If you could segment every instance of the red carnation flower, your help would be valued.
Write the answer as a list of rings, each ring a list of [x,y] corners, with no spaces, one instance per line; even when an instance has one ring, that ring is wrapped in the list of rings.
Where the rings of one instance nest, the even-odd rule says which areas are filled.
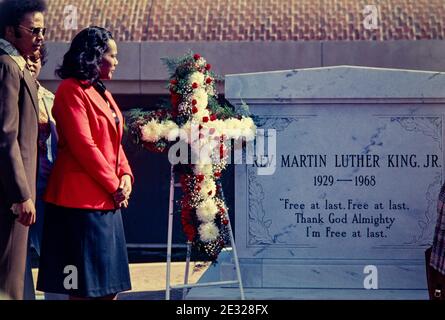
[[[181,95],[177,94],[173,92],[172,93],[171,98],[171,102],[174,107],[175,107],[176,109],[179,104],[181,100]]]
[[[196,231],[195,227],[191,224],[186,224],[188,223],[183,222],[183,228],[184,234],[185,234],[188,241],[193,241],[196,235]]]
[[[212,121],[215,121],[217,119],[216,115],[212,114],[210,117],[211,122]]]
[[[175,85],[179,82],[175,79],[171,79],[173,80],[170,80],[170,83],[173,85]]]
[[[197,104],[197,100],[195,98],[194,100],[193,98],[192,103],[193,106]]]
[[[225,210],[222,206],[219,210],[221,214],[225,213]]]
[[[206,70],[210,70],[211,68],[211,64],[206,64],[205,68]]]
[[[194,54],[193,58],[196,60],[197,60],[202,57],[198,54]]]
[[[202,182],[204,179],[205,178],[204,175],[200,174],[196,176],[196,177],[198,181],[198,182]]]
[[[214,176],[218,178],[221,177],[221,172],[216,172],[215,171]]]
[[[194,106],[192,109],[192,113],[194,113],[194,114],[198,112],[198,108]]]
[[[209,117],[205,116],[202,118],[202,120],[205,124],[206,123],[209,121]]]
[[[197,232],[195,226],[193,225],[193,221],[191,215],[191,211],[189,210],[182,210],[181,213],[181,221],[183,226],[183,230],[186,236],[188,241],[192,241],[195,237]]]
[[[225,148],[221,147],[220,148],[219,152],[220,154],[220,159],[223,159],[227,154],[227,150]]]
[[[212,79],[211,78],[207,78],[206,80],[206,84],[210,84],[212,81]]]
[[[221,222],[225,225],[227,225],[229,221],[226,219],[225,219]]]
[[[193,90],[194,89],[198,88],[198,83],[194,82],[192,85]]]

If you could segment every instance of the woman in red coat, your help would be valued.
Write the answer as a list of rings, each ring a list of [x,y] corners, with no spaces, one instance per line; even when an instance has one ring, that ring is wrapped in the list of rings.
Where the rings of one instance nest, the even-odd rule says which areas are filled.
[[[110,32],[100,27],[89,27],[77,34],[64,58],[62,66],[56,71],[63,80],[57,90],[52,112],[57,124],[57,130],[59,138],[57,159],[50,177],[44,199],[47,203],[45,217],[37,287],[40,291],[69,294],[72,299],[92,298],[114,299],[119,292],[131,289],[125,240],[120,207],[127,207],[132,187],[133,176],[121,144],[123,129],[123,120],[122,115],[112,96],[100,80],[111,79],[117,65],[117,47]]]

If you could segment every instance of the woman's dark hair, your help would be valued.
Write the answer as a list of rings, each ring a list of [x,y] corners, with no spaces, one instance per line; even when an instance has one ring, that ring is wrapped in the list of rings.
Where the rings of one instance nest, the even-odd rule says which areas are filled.
[[[5,35],[7,25],[8,26],[13,26],[17,33],[18,27],[20,23],[26,14],[34,12],[42,12],[46,11],[47,6],[45,0],[0,0],[0,36],[2,39]]]
[[[109,48],[108,41],[113,38],[111,33],[107,30],[103,28],[95,26],[91,26],[79,32],[74,38],[67,53],[64,56],[62,65],[56,69],[56,75],[63,79],[70,78],[72,77],[81,80],[86,80],[93,84],[99,80],[100,72],[100,65],[104,55]]]

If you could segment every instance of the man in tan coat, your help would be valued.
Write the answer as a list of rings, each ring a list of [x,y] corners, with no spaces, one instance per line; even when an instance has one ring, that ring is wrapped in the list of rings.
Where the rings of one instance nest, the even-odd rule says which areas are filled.
[[[5,292],[11,299],[23,299],[24,280],[29,226],[35,222],[35,205],[37,158],[38,115],[38,101],[35,81],[26,66],[26,62],[24,58],[39,51],[44,39],[45,30],[43,12],[47,9],[44,0],[0,0],[0,292]]]

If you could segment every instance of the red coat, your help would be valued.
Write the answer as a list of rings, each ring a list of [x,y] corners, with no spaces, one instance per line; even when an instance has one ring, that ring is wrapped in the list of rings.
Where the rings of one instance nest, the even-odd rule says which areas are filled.
[[[110,103],[114,108],[120,121],[117,129],[112,112],[108,105],[98,92],[91,86],[86,86],[84,82],[72,78],[62,81],[56,93],[52,112],[57,124],[58,139],[58,149],[57,158],[49,180],[44,198],[45,201],[64,207],[106,210],[110,210],[115,207],[112,195],[118,188],[121,177],[125,174],[133,175],[122,147],[121,142],[123,131],[123,116],[111,95],[107,90],[105,93]]]

